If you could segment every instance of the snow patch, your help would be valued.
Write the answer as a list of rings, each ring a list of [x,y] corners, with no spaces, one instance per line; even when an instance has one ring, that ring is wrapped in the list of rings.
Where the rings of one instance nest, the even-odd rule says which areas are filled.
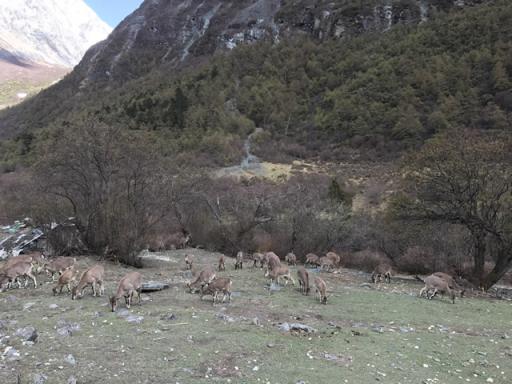
[[[66,67],[72,67],[79,62],[88,48],[94,44],[106,38],[112,29],[96,15],[92,9],[82,0],[10,0],[8,1],[0,1],[0,49],[4,49],[20,60],[44,64],[51,64]]]

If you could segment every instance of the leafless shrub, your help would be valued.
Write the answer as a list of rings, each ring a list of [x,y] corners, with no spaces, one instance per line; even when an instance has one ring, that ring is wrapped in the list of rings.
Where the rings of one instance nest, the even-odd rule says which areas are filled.
[[[342,263],[344,267],[362,270],[368,272],[372,272],[378,265],[386,263],[389,264],[393,264],[390,260],[386,255],[381,252],[368,249],[351,253],[347,252],[343,254]]]
[[[436,257],[432,249],[419,246],[414,246],[407,249],[404,254],[397,259],[397,265],[400,270],[414,274],[426,274],[436,270],[446,270],[445,266],[437,268]]]
[[[43,157],[35,169],[37,185],[48,211],[47,222],[55,221],[60,222],[65,217],[74,216],[78,228],[88,248],[95,253],[112,255],[129,264],[137,264],[136,252],[144,246],[146,236],[151,228],[170,212],[174,201],[172,192],[173,180],[163,161],[156,156],[151,143],[144,138],[131,136],[124,130],[93,121],[74,127],[67,127],[54,136],[43,150]]]

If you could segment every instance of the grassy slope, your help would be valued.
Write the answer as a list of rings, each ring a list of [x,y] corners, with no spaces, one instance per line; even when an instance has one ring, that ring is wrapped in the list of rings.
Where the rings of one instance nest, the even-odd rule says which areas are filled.
[[[489,301],[472,298],[451,304],[445,299],[428,301],[415,297],[419,285],[397,283],[374,290],[360,287],[366,276],[349,271],[336,275],[325,275],[332,294],[327,306],[322,306],[312,297],[303,297],[290,286],[269,296],[261,270],[234,271],[231,262],[226,273],[234,279],[234,289],[240,293],[230,305],[212,307],[211,302],[185,292],[181,285],[186,276],[178,264],[165,267],[144,269],[143,273],[147,278],[168,279],[180,284],[167,291],[146,295],[142,306],[132,308],[132,312],[146,317],[141,325],[130,324],[107,310],[106,300],[89,297],[73,303],[68,296],[52,297],[48,284],[39,290],[11,291],[0,296],[0,319],[16,319],[17,323],[0,332],[12,335],[18,327],[33,325],[38,329],[41,341],[33,346],[22,346],[18,338],[13,337],[8,341],[23,354],[20,362],[0,362],[0,383],[15,383],[15,371],[22,372],[22,383],[31,382],[33,373],[45,373],[51,383],[64,383],[71,374],[75,375],[80,383],[93,383],[103,381],[111,383],[200,383],[204,382],[291,383],[303,380],[307,383],[368,383],[377,380],[384,383],[458,383],[468,379],[472,382],[483,383],[490,377],[497,383],[511,382],[512,374],[510,339],[501,338],[512,332],[512,303],[502,301]],[[298,315],[301,322],[315,327],[320,331],[311,337],[281,334],[274,323],[294,320]],[[81,330],[71,337],[63,338],[57,335],[55,325],[60,318],[81,323]],[[126,270],[113,265],[107,265],[107,292],[114,290],[115,282]],[[346,364],[325,360],[324,353],[351,358],[353,362]],[[63,361],[68,353],[74,354],[78,365],[71,367]],[[216,317],[219,312],[235,318],[235,322],[227,322]],[[175,321],[160,320],[161,315],[173,313],[178,317]],[[202,263],[214,264],[215,257],[202,257]],[[26,302],[36,303],[29,311],[21,309]],[[414,328],[414,332],[401,332],[399,327]],[[10,294],[18,298],[14,304],[8,304]],[[60,306],[55,311],[47,308],[53,302]],[[253,317],[258,317],[261,327],[252,323]],[[375,332],[372,327],[383,326],[383,332]],[[353,336],[352,331],[359,331],[362,336]],[[333,322],[342,328],[337,329],[328,323]]]

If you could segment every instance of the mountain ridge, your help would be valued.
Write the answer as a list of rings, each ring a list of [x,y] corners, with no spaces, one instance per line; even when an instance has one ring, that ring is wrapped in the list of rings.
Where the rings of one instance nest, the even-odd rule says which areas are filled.
[[[14,0],[0,3],[0,59],[8,60],[12,62],[12,58],[16,58],[18,62],[71,68],[79,62],[85,52],[90,46],[107,37],[112,29],[104,22],[81,0],[69,0],[65,2],[56,0]]]

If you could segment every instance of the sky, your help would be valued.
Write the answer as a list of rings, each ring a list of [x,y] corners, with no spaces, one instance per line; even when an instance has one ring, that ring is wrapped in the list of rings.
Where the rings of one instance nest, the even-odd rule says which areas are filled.
[[[108,23],[111,27],[115,28],[124,18],[138,8],[143,1],[144,0],[84,0],[98,15],[101,19]]]

